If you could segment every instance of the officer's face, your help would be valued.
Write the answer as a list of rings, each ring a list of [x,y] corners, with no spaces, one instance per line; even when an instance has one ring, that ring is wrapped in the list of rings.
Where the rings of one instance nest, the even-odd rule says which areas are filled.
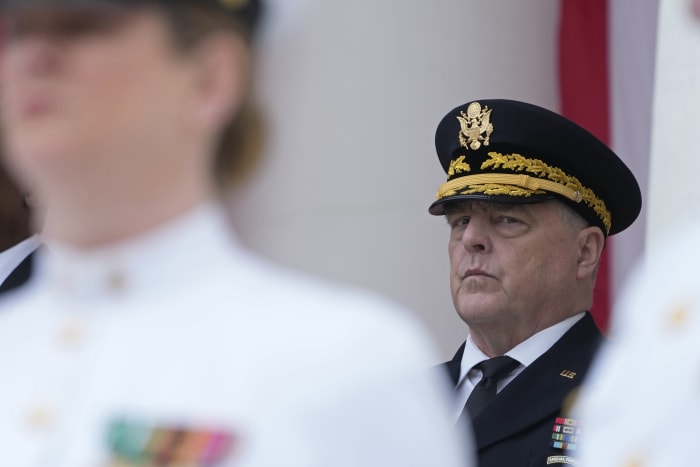
[[[568,312],[567,305],[575,301],[578,229],[564,219],[560,206],[555,201],[530,204],[497,204],[479,201],[462,202],[455,211],[446,214],[451,230],[449,252],[451,267],[451,289],[454,304],[461,318],[470,326],[479,326],[496,331],[520,327],[531,328],[539,322],[550,320],[555,313]]]
[[[2,128],[5,150],[15,171],[30,179],[58,173],[65,175],[91,167],[100,168],[92,171],[134,172],[147,171],[149,162],[143,154],[162,154],[169,141],[175,141],[184,126],[186,86],[192,79],[191,67],[175,51],[165,15],[154,7],[93,9],[35,9],[10,12],[5,17],[0,71],[2,108]]]

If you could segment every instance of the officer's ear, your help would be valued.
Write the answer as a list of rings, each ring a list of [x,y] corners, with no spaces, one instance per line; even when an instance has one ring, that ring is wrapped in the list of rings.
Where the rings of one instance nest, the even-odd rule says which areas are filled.
[[[605,238],[601,229],[595,226],[591,226],[580,230],[577,236],[577,245],[578,249],[577,260],[577,278],[578,280],[594,277],[600,260],[605,243]]]
[[[219,132],[239,112],[247,90],[249,70],[249,55],[248,46],[243,38],[228,32],[213,32],[199,42],[190,53],[197,66],[195,81],[197,101],[194,109],[196,122]]]

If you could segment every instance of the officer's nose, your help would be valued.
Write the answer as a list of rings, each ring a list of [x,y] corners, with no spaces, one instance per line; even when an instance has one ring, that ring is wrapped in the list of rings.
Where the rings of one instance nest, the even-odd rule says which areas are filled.
[[[469,223],[463,231],[461,240],[467,251],[475,253],[491,251],[491,244],[487,220],[480,216],[472,216]]]

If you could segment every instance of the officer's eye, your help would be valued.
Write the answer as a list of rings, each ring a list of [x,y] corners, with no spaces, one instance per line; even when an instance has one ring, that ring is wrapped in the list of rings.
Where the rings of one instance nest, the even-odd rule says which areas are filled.
[[[511,216],[507,216],[501,215],[503,216],[499,216],[495,219],[497,224],[498,223],[508,225],[521,223],[520,219]]]
[[[469,224],[470,218],[469,216],[458,216],[460,217],[456,217],[449,222],[452,228],[460,227],[461,226],[465,226]]]

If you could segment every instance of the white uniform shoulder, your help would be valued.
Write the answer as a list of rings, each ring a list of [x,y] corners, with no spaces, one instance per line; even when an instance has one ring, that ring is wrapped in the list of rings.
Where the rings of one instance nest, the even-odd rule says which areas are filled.
[[[586,421],[586,444],[582,443],[584,464],[597,466],[640,465],[647,467],[660,467],[670,465],[696,465],[698,457],[696,442],[698,433],[693,416],[700,408],[697,396],[700,386],[696,371],[700,366],[700,291],[697,268],[700,257],[696,244],[700,234],[700,224],[677,231],[639,265],[634,275],[628,283],[615,310],[610,342],[601,350],[579,405],[580,417]]]

